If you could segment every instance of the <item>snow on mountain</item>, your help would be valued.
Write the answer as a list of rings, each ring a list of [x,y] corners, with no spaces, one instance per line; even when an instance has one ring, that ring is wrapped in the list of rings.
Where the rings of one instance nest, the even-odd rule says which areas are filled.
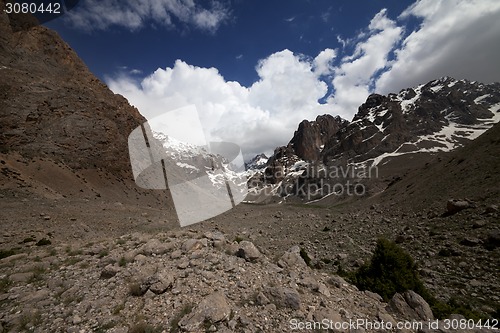
[[[284,189],[294,185],[315,182],[322,178],[319,171],[326,168],[338,167],[364,169],[383,166],[393,159],[405,155],[424,154],[435,154],[453,150],[476,138],[500,121],[500,83],[486,84],[445,77],[385,96],[377,94],[371,94],[360,108],[351,122],[327,115],[320,116],[314,121],[303,121],[287,146],[277,148],[268,161],[266,168],[252,176],[253,185],[272,188],[274,192],[279,193],[278,188]],[[282,195],[288,195],[289,191],[281,191]]]

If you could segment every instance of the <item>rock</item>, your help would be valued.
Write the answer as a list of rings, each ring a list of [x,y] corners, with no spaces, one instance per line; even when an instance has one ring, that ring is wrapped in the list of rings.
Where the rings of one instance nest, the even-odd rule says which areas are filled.
[[[258,305],[266,305],[270,303],[269,299],[261,292],[259,292],[256,297],[256,301]]]
[[[105,267],[104,268],[101,272],[100,277],[102,279],[109,279],[113,277],[119,272],[119,268],[114,266],[110,264]]]
[[[484,243],[485,247],[489,250],[493,250],[500,246],[500,231],[493,231],[488,234]]]
[[[238,250],[236,254],[239,257],[243,258],[248,261],[254,261],[258,259],[261,255],[260,251],[258,250],[252,242],[246,241],[240,241]]]
[[[164,243],[160,241],[157,239],[150,239],[147,243],[142,246],[140,252],[144,254],[145,255],[153,255],[151,254],[159,255],[164,254],[168,252],[172,249],[172,245],[168,243]]]
[[[307,265],[304,260],[300,255],[300,247],[298,246],[294,246],[288,250],[279,260],[278,262],[278,266],[284,268],[292,268],[296,266],[301,267],[307,267]]]
[[[185,253],[194,251],[202,248],[204,245],[201,240],[197,239],[187,239],[182,245],[182,251]]]
[[[334,310],[322,308],[317,310],[313,312],[313,317],[315,321],[320,322],[324,320],[328,320],[329,322],[338,323],[344,322],[344,321],[338,312]]]
[[[174,280],[173,276],[166,271],[162,271],[162,272],[157,273],[152,276],[148,279],[146,283],[149,285],[149,290],[153,292],[153,293],[157,295],[161,294],[165,292],[170,288],[172,287]]]
[[[419,295],[412,290],[402,293],[404,294],[396,293],[390,301],[388,306],[391,310],[400,315],[404,318],[408,320],[433,320],[434,318],[432,311],[428,303]]]
[[[23,273],[15,273],[9,276],[9,280],[13,282],[26,282],[33,278],[34,274],[31,272],[25,272]]]
[[[486,207],[485,213],[489,214],[493,213],[497,213],[499,210],[498,205],[493,205],[495,204],[491,205],[490,205]]]
[[[199,331],[202,326],[207,323],[213,324],[229,318],[231,310],[226,297],[223,292],[217,291],[204,298],[190,313],[185,315],[179,322],[179,327],[186,331]]]
[[[290,146],[294,149],[296,155],[303,160],[310,161],[318,160],[322,149],[328,140],[342,128],[347,126],[348,122],[341,118],[326,114],[318,116],[315,121],[304,120],[299,124],[298,128],[290,142]]]
[[[290,308],[296,310],[300,309],[301,305],[301,301],[299,293],[293,289],[281,287],[268,287],[264,289],[264,293],[269,300],[274,304],[275,304],[277,308]]]
[[[472,247],[479,245],[481,242],[479,239],[471,237],[467,237],[460,241],[461,246],[462,245]]]
[[[72,319],[72,323],[75,325],[77,325],[81,323],[82,322],[82,318],[80,316],[76,315],[74,315]]]
[[[463,200],[449,199],[447,203],[447,212],[449,215],[454,214],[462,210],[470,207],[470,203],[467,201]]]
[[[472,228],[475,229],[481,228],[485,226],[486,224],[486,222],[482,220],[476,220],[478,221],[474,221],[473,225],[472,223]]]
[[[367,290],[363,292],[369,297],[377,301],[382,302],[383,300],[383,298],[378,294]]]

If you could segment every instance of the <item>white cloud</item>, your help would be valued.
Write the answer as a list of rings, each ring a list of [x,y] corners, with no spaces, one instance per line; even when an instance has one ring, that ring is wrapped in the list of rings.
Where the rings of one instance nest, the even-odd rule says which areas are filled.
[[[147,117],[192,104],[196,105],[209,140],[224,140],[234,142],[241,146],[247,159],[260,152],[270,153],[276,146],[284,145],[290,140],[300,121],[304,119],[313,119],[319,114],[330,113],[351,120],[358,108],[373,91],[384,93],[393,92],[446,75],[477,80],[484,82],[498,81],[500,77],[500,68],[497,64],[500,51],[498,40],[500,33],[500,1],[420,0],[402,13],[397,22],[389,18],[385,8],[375,15],[365,30],[349,39],[344,40],[337,36],[343,47],[340,51],[329,48],[322,51],[314,58],[298,55],[288,50],[275,53],[259,62],[256,69],[260,79],[248,88],[236,82],[226,81],[215,68],[200,68],[178,60],[172,68],[159,69],[138,83],[129,76],[118,76],[107,80],[112,90],[125,96]],[[189,20],[191,7],[166,7],[165,13],[157,12],[158,18],[172,15]],[[125,16],[130,16],[130,25],[142,24],[141,17],[149,10],[145,4],[135,21],[133,13],[123,12],[111,21],[120,21]],[[422,19],[421,25],[404,37],[406,19],[414,16]],[[330,96],[325,96],[328,91],[326,83],[322,81],[326,77],[330,78],[334,93]],[[337,52],[346,52],[345,46],[354,48],[352,53],[338,55]],[[326,103],[318,103],[325,97]],[[396,59],[389,57],[394,52]]]
[[[352,55],[344,56],[341,61],[340,65],[334,69],[334,76],[332,84],[335,90],[334,95],[328,98],[328,103],[332,105],[333,112],[340,115],[345,118],[350,120],[357,111],[358,106],[364,102],[370,92],[370,85],[372,87],[375,74],[386,67],[389,54],[401,37],[403,29],[387,17],[385,8],[372,19],[368,27],[368,31],[360,34],[359,40]]]
[[[326,49],[320,52],[316,58],[314,58],[314,71],[319,75],[328,75],[332,74],[333,70],[333,66],[332,64],[333,60],[337,57],[337,51],[329,48]]]
[[[421,25],[407,36],[400,49],[396,51],[396,59],[389,70],[382,74],[376,85],[378,91],[383,93],[396,92],[403,88],[417,85],[442,76],[450,76],[475,80],[487,83],[500,80],[500,68],[497,64],[500,56],[500,45],[499,41],[500,31],[500,2],[496,0],[448,0],[444,1],[428,0],[420,0],[401,13],[400,20],[404,20],[412,16],[423,20]]]
[[[107,79],[107,83],[113,91],[127,97],[131,104],[135,105],[145,117],[149,119],[157,115],[188,105],[195,105],[200,115],[200,119],[205,129],[207,139],[213,141],[230,141],[240,145],[246,158],[250,158],[261,152],[271,153],[274,148],[287,143],[290,139],[299,122],[306,118],[313,118],[318,114],[328,113],[317,101],[327,93],[327,85],[319,80],[313,70],[312,61],[294,54],[288,49],[274,54],[259,62],[257,69],[260,79],[250,87],[241,86],[238,82],[225,81],[216,68],[202,68],[190,65],[180,60],[176,61],[172,68],[158,69],[139,83],[135,82],[130,76],[121,76]]]
[[[185,25],[193,26],[198,29],[213,32],[217,30],[220,25],[228,19],[230,11],[219,2],[215,1],[210,2],[211,7],[207,8],[192,0],[143,0],[139,1],[133,0],[88,0],[82,1],[80,6],[71,11],[66,14],[65,19],[78,28],[86,30],[103,30],[113,26],[118,26],[134,30],[141,28],[148,22],[152,22],[158,24],[169,27],[174,27],[173,18]]]

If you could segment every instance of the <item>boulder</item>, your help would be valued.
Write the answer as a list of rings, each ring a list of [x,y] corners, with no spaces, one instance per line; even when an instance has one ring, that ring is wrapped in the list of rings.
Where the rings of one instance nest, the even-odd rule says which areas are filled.
[[[248,261],[254,261],[258,259],[261,255],[260,251],[259,251],[253,243],[248,241],[240,241],[238,250],[236,253],[237,256],[243,258]]]
[[[396,293],[390,301],[388,305],[389,309],[398,314],[402,317],[407,320],[433,320],[434,318],[432,311],[428,303],[418,294],[411,290],[403,293]]]
[[[269,300],[278,308],[288,308],[296,310],[300,309],[301,305],[301,299],[299,294],[296,290],[288,288],[280,287],[268,287],[264,289],[264,293]]]
[[[447,203],[447,214],[452,215],[450,214],[454,214],[462,210],[470,207],[470,203],[467,201],[463,200],[450,199]]]
[[[218,291],[209,295],[200,302],[190,313],[185,315],[179,322],[179,326],[182,330],[192,332],[197,332],[208,322],[212,324],[228,319],[231,312],[231,310],[226,297],[222,291]]]

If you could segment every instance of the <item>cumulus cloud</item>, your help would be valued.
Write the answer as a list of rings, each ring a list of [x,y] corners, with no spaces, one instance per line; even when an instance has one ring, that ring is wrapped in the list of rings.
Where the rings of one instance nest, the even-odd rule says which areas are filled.
[[[319,53],[314,60],[314,71],[319,75],[331,75],[333,71],[333,62],[337,56],[337,51],[333,49],[329,48],[327,48]]]
[[[215,1],[210,2],[211,6],[207,8],[192,0],[143,0],[139,1],[133,0],[88,0],[81,2],[81,5],[74,10],[66,14],[65,19],[78,28],[86,30],[103,30],[113,26],[117,26],[135,30],[144,26],[147,22],[151,22],[169,27],[174,27],[177,22],[203,30],[213,32],[217,30],[220,25],[228,19],[230,11],[219,2]]]
[[[328,103],[332,105],[333,112],[340,115],[345,118],[350,120],[353,116],[360,104],[364,102],[369,94],[377,73],[385,68],[388,62],[388,56],[402,36],[403,29],[395,24],[397,23],[387,17],[387,11],[384,9],[374,16],[369,25],[367,31],[360,34],[356,45],[353,54],[344,56],[341,60],[340,65],[334,69],[334,77],[332,83],[334,90],[334,94],[328,98]]]
[[[500,77],[500,66],[496,65],[500,56],[500,45],[497,40],[500,33],[500,2],[493,0],[469,1],[451,0],[444,1],[430,0],[420,0],[403,12],[397,20],[389,18],[385,9],[378,12],[361,33],[346,40],[336,37],[344,44],[342,50],[327,48],[314,57],[296,54],[288,50],[277,52],[259,61],[256,67],[259,79],[248,88],[236,82],[226,81],[217,69],[196,67],[179,60],[170,68],[160,69],[138,82],[129,74],[107,79],[112,90],[127,97],[147,118],[174,109],[193,104],[198,108],[207,140],[217,141],[221,140],[234,142],[240,145],[247,159],[261,152],[270,153],[277,146],[284,145],[290,140],[300,121],[304,119],[313,119],[319,114],[329,113],[350,120],[371,92],[386,93],[417,85],[445,75],[478,80],[483,82],[498,81]],[[179,5],[190,3],[170,0],[147,0],[149,4],[176,3],[178,8],[163,7],[165,12],[154,12],[166,20],[173,15],[185,21],[195,20],[191,13],[203,10],[193,4],[194,8]],[[422,23],[413,31],[408,31],[405,25],[409,17],[419,19]],[[141,15],[134,21],[134,14],[123,10],[121,15],[130,16],[129,25],[142,25]],[[152,13],[146,4],[140,13]],[[206,26],[216,26],[205,17]],[[123,17],[116,17],[109,20],[119,22]]]
[[[421,0],[412,5],[401,14],[399,18],[402,23],[409,17],[415,17],[422,20],[420,26],[405,38],[400,49],[396,50],[396,59],[391,65],[389,70],[382,74],[376,85],[376,90],[383,93],[396,92],[403,88],[414,86],[420,83],[424,83],[441,76],[450,76],[475,80],[487,83],[500,80],[500,68],[497,64],[500,57],[500,44],[498,40],[500,33],[500,2],[495,0],[449,0],[445,1],[427,0]]]
[[[200,120],[205,130],[205,135],[209,141],[230,141],[240,145],[247,159],[261,152],[271,153],[276,146],[282,145],[289,141],[299,122],[306,118],[313,118],[318,114],[327,113],[325,106],[318,103],[318,99],[324,97],[327,92],[327,85],[319,80],[313,70],[313,62],[288,50],[284,50],[273,54],[259,62],[256,69],[260,79],[249,87],[245,87],[234,81],[226,81],[216,68],[203,68],[190,65],[178,59],[172,68],[158,69],[140,82],[136,82],[132,77],[125,75],[107,79],[107,83],[113,91],[127,97],[131,104],[135,105],[146,118],[150,119],[155,116],[188,105],[195,105],[200,115]]]

